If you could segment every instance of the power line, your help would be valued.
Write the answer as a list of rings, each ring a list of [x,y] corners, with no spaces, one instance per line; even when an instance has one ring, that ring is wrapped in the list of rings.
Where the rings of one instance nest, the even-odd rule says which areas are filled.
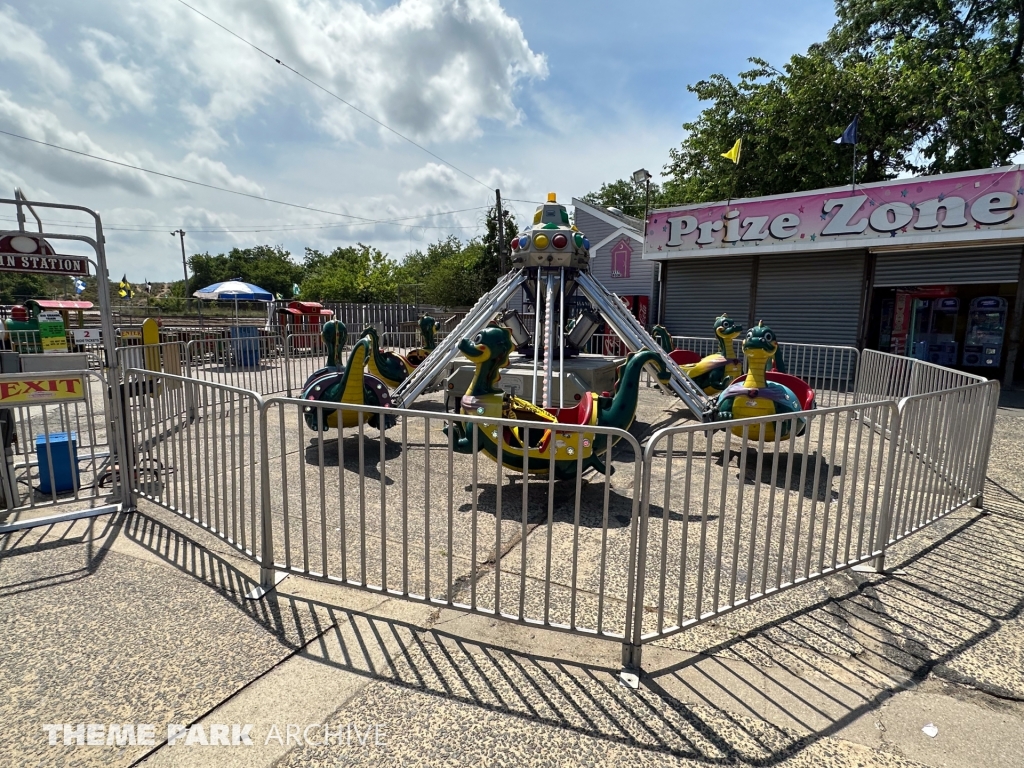
[[[493,192],[490,186],[408,137],[358,107],[310,78],[230,29],[182,0],[176,0],[181,4],[241,41],[330,96],[397,136],[428,154],[447,166]]]
[[[9,131],[0,130],[0,134],[96,160],[185,183],[209,189],[228,193],[261,201],[314,212],[354,219],[361,223],[370,224],[384,224],[391,223],[397,226],[422,229],[434,229],[439,228],[433,226],[402,224],[394,221],[374,219],[292,203],[201,182],[94,155],[88,153],[20,135]]]
[[[264,226],[260,225],[239,225],[235,227],[193,227],[190,231],[194,233],[213,233],[234,234],[331,229],[347,227],[365,226],[370,223],[379,224],[396,224],[400,226],[414,226],[398,224],[403,221],[488,209],[488,205],[384,220],[374,220],[333,224]],[[143,224],[104,225],[104,230],[134,232],[162,232],[173,225],[157,225]],[[476,229],[479,225],[416,225],[415,228],[426,229]],[[53,219],[48,222],[71,228],[94,229],[94,225],[84,225],[61,219]],[[18,222],[16,218],[0,216],[0,221]]]

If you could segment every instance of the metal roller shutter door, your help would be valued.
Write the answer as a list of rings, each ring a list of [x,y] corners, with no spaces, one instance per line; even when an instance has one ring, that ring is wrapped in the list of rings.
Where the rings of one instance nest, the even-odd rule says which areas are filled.
[[[874,287],[899,287],[903,286],[984,283],[1008,283],[1017,281],[1022,249],[1021,244],[988,249],[971,249],[916,251],[879,253],[876,260]]]
[[[755,320],[764,320],[783,342],[855,346],[857,340],[864,266],[864,252],[842,252],[800,256],[784,255],[760,256]]]
[[[734,256],[703,259],[690,259],[666,262],[666,282],[664,324],[673,335],[708,337],[712,335],[715,318],[725,312],[745,325],[748,317],[752,256]]]

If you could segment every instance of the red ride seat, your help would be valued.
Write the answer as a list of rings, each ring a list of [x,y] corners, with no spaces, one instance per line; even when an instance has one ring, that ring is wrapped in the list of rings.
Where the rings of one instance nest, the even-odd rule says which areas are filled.
[[[780,373],[776,371],[767,371],[765,377],[767,381],[777,383],[790,389],[796,397],[803,410],[812,410],[815,406],[815,392],[805,381],[793,375]],[[742,383],[746,378],[746,374],[735,379],[734,383]]]
[[[575,407],[561,409],[555,408],[551,408],[545,409],[554,416],[555,416],[558,422],[564,424],[589,425],[594,405],[593,393],[587,392],[582,395],[579,403]]]
[[[669,357],[678,365],[684,365],[698,363],[701,359],[699,353],[688,350],[677,349],[670,352]]]

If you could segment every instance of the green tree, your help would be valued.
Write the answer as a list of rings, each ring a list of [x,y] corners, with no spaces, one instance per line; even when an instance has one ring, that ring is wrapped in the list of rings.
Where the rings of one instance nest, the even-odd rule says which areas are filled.
[[[190,275],[188,295],[202,288],[217,282],[236,279],[256,285],[272,293],[288,297],[292,295],[292,286],[302,281],[303,267],[291,260],[291,254],[279,246],[262,245],[244,249],[234,248],[229,253],[213,256],[208,253],[195,254],[189,258]]]
[[[49,290],[50,286],[45,276],[30,273],[2,272],[0,276],[0,303],[7,304],[20,304],[29,299],[49,298],[51,294]]]
[[[646,184],[639,184],[630,179],[620,179],[610,183],[604,183],[598,191],[585,194],[581,199],[590,204],[602,208],[617,208],[627,215],[636,218],[642,218],[647,200],[647,191]],[[652,208],[658,204],[661,198],[661,189],[658,184],[651,182],[650,187],[650,204]]]
[[[840,0],[837,4],[838,23],[824,42],[793,58],[780,70],[759,59],[734,82],[720,73],[688,87],[701,101],[710,103],[694,121],[684,124],[687,134],[680,147],[671,150],[662,205],[771,194],[850,183],[852,148],[833,143],[854,116],[860,115],[860,142],[857,148],[857,181],[881,181],[905,172],[929,174],[1006,164],[1024,145],[1024,69],[1021,64],[1022,4],[1017,0],[970,2],[963,0]],[[742,136],[744,143],[742,161],[737,167],[720,155]]]
[[[415,251],[408,254],[400,268],[398,280],[402,286],[418,286],[418,294],[424,302],[444,306],[462,306],[471,305],[494,284],[497,275],[488,268],[483,240],[473,240],[464,245],[454,234],[429,245],[425,251]]]
[[[481,272],[481,286],[485,292],[495,285],[501,273],[501,254],[499,248],[497,206],[492,206],[488,211],[485,226],[485,232],[482,238],[483,252],[480,268]],[[505,267],[508,268],[511,250],[509,246],[510,238],[515,237],[518,233],[517,223],[511,211],[503,208],[502,213],[502,226],[504,238],[504,247]]]
[[[1024,2],[1017,0],[847,0],[837,3],[838,23],[825,44],[832,51],[854,50],[867,59],[889,55],[897,63],[900,75],[915,87],[904,90],[910,110],[921,120],[922,128],[914,156],[908,162],[909,169],[925,173],[951,172],[1004,164],[1024,147]]]
[[[301,284],[301,294],[305,299],[325,301],[382,302],[395,302],[397,293],[396,263],[380,250],[364,244],[336,248],[327,255],[318,250],[307,248],[304,263],[305,275]]]

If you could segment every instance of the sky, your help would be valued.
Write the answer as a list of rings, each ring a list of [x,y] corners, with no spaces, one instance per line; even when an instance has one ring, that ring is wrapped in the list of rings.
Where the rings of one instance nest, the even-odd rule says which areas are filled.
[[[755,55],[778,65],[825,37],[835,18],[828,0],[736,0],[728,5],[669,0],[542,2],[538,0],[402,0],[388,3],[351,0],[40,0],[0,0],[0,130],[242,194],[219,191],[99,161],[0,134],[0,197],[9,198],[19,186],[28,199],[79,205],[97,210],[103,218],[109,274],[139,283],[182,278],[180,242],[171,230],[185,229],[185,251],[218,253],[259,244],[281,245],[300,261],[307,246],[324,251],[361,241],[398,258],[452,233],[464,239],[479,235],[496,187],[522,222],[550,190],[565,202],[643,167],[658,174],[701,106],[685,86],[718,72],[734,77]],[[46,212],[46,230],[88,235],[80,213]],[[1,206],[0,229],[16,228],[13,207]],[[292,203],[291,208],[243,195]],[[80,243],[57,250],[82,253]]]

